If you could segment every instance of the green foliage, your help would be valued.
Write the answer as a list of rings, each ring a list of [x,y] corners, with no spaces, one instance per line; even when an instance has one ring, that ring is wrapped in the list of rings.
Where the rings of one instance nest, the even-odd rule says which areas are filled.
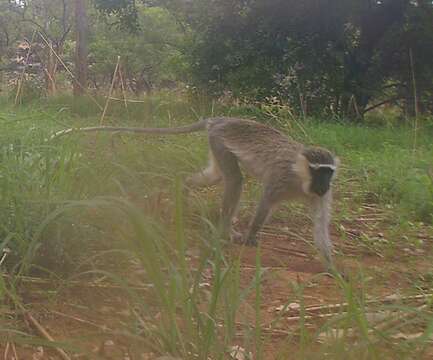
[[[97,9],[107,16],[114,15],[114,19],[118,19],[113,23],[118,25],[122,28],[129,30],[133,32],[139,30],[138,13],[135,1],[131,0],[94,0],[95,6]]]
[[[17,101],[21,104],[27,103],[31,101],[45,97],[46,94],[45,89],[45,85],[43,81],[41,81],[40,77],[36,76],[33,74],[26,74],[22,81],[21,80],[17,81],[16,85],[10,90],[9,95],[12,101],[15,101],[16,96],[18,91],[18,96]]]
[[[391,97],[395,100],[404,99],[409,107],[412,95],[409,55],[409,49],[413,50],[416,60],[416,77],[422,80],[423,85],[419,87],[419,96],[427,98],[432,88],[431,63],[428,59],[431,49],[425,45],[431,43],[433,8],[431,3],[422,2],[422,7],[405,0],[393,1],[369,2],[361,0],[329,2],[305,1],[272,1],[238,2],[209,1],[202,5],[192,6],[192,13],[196,21],[193,26],[197,30],[195,46],[192,53],[192,64],[197,83],[218,93],[225,89],[230,89],[238,96],[246,95],[261,98],[272,95],[279,96],[301,112],[345,115],[353,118],[362,115],[370,103],[387,93],[382,87],[390,79],[399,80]],[[431,103],[427,100],[424,107]],[[423,31],[414,31],[415,27]],[[426,77],[423,68],[428,72]]]
[[[428,173],[432,165],[433,151],[431,144],[431,130],[426,130],[418,135],[418,145],[415,152],[413,148],[413,130],[407,127],[370,128],[341,125],[331,125],[322,124],[318,125],[307,126],[307,131],[315,143],[322,144],[331,148],[342,157],[343,167],[348,169],[345,176],[358,179],[362,184],[363,190],[361,197],[393,206],[398,215],[407,219],[415,219],[432,224],[433,205],[432,188],[432,180]]]
[[[137,20],[140,25],[140,31],[132,34],[107,25],[99,25],[96,29],[90,47],[90,75],[96,85],[101,86],[109,82],[114,72],[118,56],[121,56],[121,69],[126,83],[138,93],[145,90],[149,91],[153,87],[160,88],[171,81],[185,79],[187,66],[182,53],[182,45],[185,40],[185,35],[181,30],[175,20],[166,9],[155,7],[150,8],[142,7],[137,14]]]
[[[237,98],[264,99],[273,95],[290,106],[296,115],[339,117],[361,120],[364,114],[382,103],[397,105],[405,115],[413,116],[416,111],[427,114],[432,112],[433,75],[432,68],[433,4],[427,0],[387,0],[383,1],[341,0],[331,2],[263,0],[256,1],[166,0],[141,1],[119,0],[101,1],[95,0],[96,11],[88,8],[90,20],[90,86],[105,90],[110,84],[118,56],[121,56],[122,72],[126,87],[138,93],[156,88],[174,88],[183,82],[213,96],[229,92]],[[67,63],[72,62],[75,42],[70,26],[72,18],[71,3],[52,0],[27,1],[24,6],[4,0],[0,4],[0,41],[1,55],[7,53],[9,58],[14,57],[16,40],[30,39],[34,30],[41,31]],[[48,69],[50,61],[44,42],[37,35],[36,39],[46,50],[37,52],[43,67]],[[59,87],[71,84],[58,82]]]

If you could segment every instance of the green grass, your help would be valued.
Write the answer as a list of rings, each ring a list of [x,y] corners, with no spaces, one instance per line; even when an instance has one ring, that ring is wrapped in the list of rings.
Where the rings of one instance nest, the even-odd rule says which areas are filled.
[[[191,197],[186,206],[180,190],[181,179],[205,164],[207,152],[205,136],[198,134],[165,138],[127,135],[80,134],[49,141],[50,134],[65,127],[97,125],[100,120],[100,111],[93,101],[62,96],[33,102],[16,108],[0,98],[0,248],[9,247],[14,252],[7,259],[6,267],[10,273],[31,274],[43,272],[52,277],[74,278],[102,274],[121,284],[134,309],[133,318],[124,330],[134,341],[138,340],[157,354],[170,354],[186,359],[227,359],[228,348],[239,343],[257,359],[262,359],[265,346],[272,336],[261,329],[261,307],[265,294],[262,288],[266,272],[257,253],[255,273],[248,284],[241,284],[241,264],[238,258],[228,256],[211,221],[218,206],[218,197],[203,194]],[[427,172],[433,160],[432,131],[422,127],[414,153],[412,129],[405,127],[365,127],[309,119],[301,123],[283,114],[277,121],[259,107],[248,106],[232,107],[209,103],[206,99],[190,99],[163,94],[147,98],[141,103],[129,104],[127,112],[121,103],[111,106],[104,124],[140,126],[173,126],[194,121],[197,117],[222,114],[255,118],[286,129],[295,139],[328,147],[341,157],[342,165],[337,184],[336,208],[343,212],[367,200],[392,209],[392,225],[395,232],[404,232],[408,223],[433,222],[433,183]],[[413,318],[379,332],[366,312],[384,310],[384,305],[366,310],[367,280],[360,276],[349,281],[336,278],[343,301],[349,303],[346,310],[314,331],[307,326],[303,314],[297,332],[290,333],[277,353],[280,360],[296,353],[300,359],[348,359],[355,351],[359,359],[380,359],[400,353],[402,359],[415,353],[421,354],[433,329],[433,319],[428,309],[418,310],[400,305],[402,313],[418,311]],[[148,296],[142,296],[114,269],[103,269],[91,254],[103,254],[108,249],[119,254],[120,260],[135,258],[145,271],[146,282],[153,285]],[[423,331],[422,337],[397,343],[391,338],[403,324]],[[303,307],[304,285],[288,284],[288,302],[298,302]],[[323,332],[343,328],[343,335],[322,343],[317,342]],[[200,250],[193,269],[186,260],[190,246]],[[242,318],[241,306],[248,300],[252,305],[252,318]],[[243,201],[255,200],[256,186],[250,186]],[[208,281],[205,269],[213,274],[212,284],[203,288]],[[1,282],[0,294],[4,294],[8,285]],[[276,329],[281,320],[277,316],[273,325]],[[237,335],[241,330],[245,334],[240,341]],[[158,313],[161,319],[152,319]]]
[[[313,124],[308,130],[315,142],[333,149],[342,158],[343,172],[344,178],[349,178],[362,185],[363,196],[385,205],[391,205],[395,207],[396,215],[406,220],[424,221],[431,224],[433,220],[433,180],[428,173],[433,165],[433,148],[430,130],[421,131],[419,135],[416,150],[413,149],[413,130],[406,127],[387,128],[350,126],[335,124]]]

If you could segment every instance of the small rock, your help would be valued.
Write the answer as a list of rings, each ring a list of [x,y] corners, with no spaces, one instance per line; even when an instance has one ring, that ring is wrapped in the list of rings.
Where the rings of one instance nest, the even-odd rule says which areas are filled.
[[[150,360],[154,359],[154,354],[152,353],[143,353],[140,358],[142,359],[140,360]]]
[[[124,358],[123,357],[123,352],[117,347],[116,346],[113,340],[105,340],[102,344],[99,349],[99,355],[104,357],[107,359],[111,359],[115,360]]]
[[[243,348],[241,346],[235,345],[236,346],[232,346],[229,350],[229,352],[231,359],[236,360],[252,360],[252,353],[250,352],[248,352]]]
[[[345,329],[347,330],[335,328],[331,328],[323,332],[318,335],[318,341],[323,343],[336,340],[341,339],[346,336],[351,336],[353,333],[353,329]]]
[[[32,360],[42,360],[44,356],[44,351],[42,346],[40,346],[36,348],[36,352],[32,354]]]
[[[291,310],[299,310],[301,306],[299,305],[301,304],[295,303],[291,303],[288,305],[288,309]]]

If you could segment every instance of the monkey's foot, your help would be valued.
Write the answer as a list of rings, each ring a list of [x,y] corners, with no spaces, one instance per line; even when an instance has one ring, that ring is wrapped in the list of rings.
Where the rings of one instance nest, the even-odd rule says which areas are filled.
[[[233,243],[236,243],[241,244],[243,242],[243,238],[242,234],[234,230],[231,230],[230,239]]]
[[[327,275],[338,280],[339,279],[346,281],[350,280],[349,279],[349,274],[347,273],[347,269],[340,267],[341,266],[337,267],[334,263],[328,263],[327,268]]]
[[[257,245],[257,240],[254,236],[254,238],[249,237],[245,239],[243,243],[248,246],[252,246],[256,247]]]
[[[257,242],[256,238],[248,238],[244,236],[240,233],[236,231],[233,230],[232,229],[230,238],[233,243],[235,243],[250,246],[257,246]]]

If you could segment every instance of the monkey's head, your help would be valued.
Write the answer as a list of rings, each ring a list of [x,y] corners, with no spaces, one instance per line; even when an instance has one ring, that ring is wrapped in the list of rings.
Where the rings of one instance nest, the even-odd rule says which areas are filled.
[[[309,147],[304,149],[302,154],[308,162],[308,169],[310,181],[309,184],[309,192],[321,196],[325,195],[329,190],[339,162],[337,158],[333,156],[333,154],[324,148],[316,147]]]

